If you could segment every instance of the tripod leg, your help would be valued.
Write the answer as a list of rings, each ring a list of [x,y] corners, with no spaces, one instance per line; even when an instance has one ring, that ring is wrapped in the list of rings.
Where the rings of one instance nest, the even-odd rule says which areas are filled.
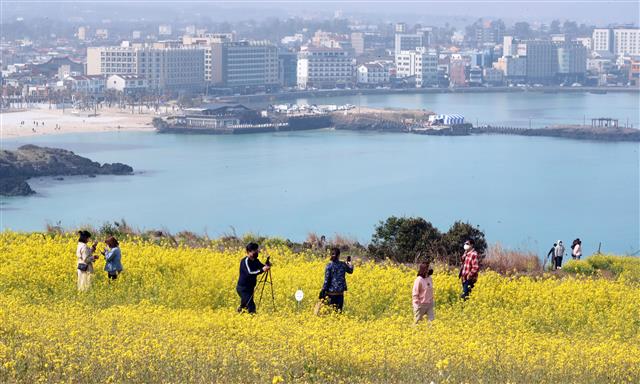
[[[271,271],[269,271],[269,282],[271,290],[272,301],[273,309],[276,310],[275,299],[273,284],[272,280]]]
[[[258,302],[258,305],[260,305],[263,295],[268,276],[270,276],[270,271],[267,271],[265,275],[261,278],[260,283],[262,283],[262,286]]]

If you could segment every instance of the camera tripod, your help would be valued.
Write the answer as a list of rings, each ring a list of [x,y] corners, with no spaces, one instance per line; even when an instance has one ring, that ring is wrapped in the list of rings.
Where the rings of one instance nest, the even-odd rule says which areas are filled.
[[[269,285],[272,299],[272,305],[274,310],[276,309],[275,302],[275,298],[271,273],[271,269],[269,269],[261,276],[254,290],[253,297],[259,289],[259,293],[258,300],[256,307],[260,306],[261,302],[265,289],[266,285]],[[266,259],[265,265],[269,266],[271,265],[270,260],[270,256]]]

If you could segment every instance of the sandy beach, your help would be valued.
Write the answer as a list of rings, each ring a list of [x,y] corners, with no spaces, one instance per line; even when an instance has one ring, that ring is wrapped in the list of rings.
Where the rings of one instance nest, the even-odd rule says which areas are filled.
[[[140,114],[115,108],[105,108],[98,110],[97,116],[88,116],[88,112],[74,113],[70,110],[65,111],[53,109],[32,109],[21,111],[0,113],[0,137],[4,139],[40,135],[49,135],[70,133],[99,132],[123,130],[129,131],[136,130],[153,130],[151,122],[154,115],[147,113]]]

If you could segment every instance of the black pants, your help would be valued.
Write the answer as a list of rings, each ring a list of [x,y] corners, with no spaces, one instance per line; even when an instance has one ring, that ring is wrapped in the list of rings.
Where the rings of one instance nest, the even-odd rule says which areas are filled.
[[[343,307],[344,303],[344,297],[343,293],[338,295],[328,295],[328,305],[333,306],[338,312],[342,312]]]
[[[245,287],[237,287],[236,289],[238,294],[240,297],[240,305],[238,308],[238,313],[246,309],[248,313],[256,313],[256,306],[253,298],[254,294],[254,289]]]
[[[557,269],[561,267],[562,263],[563,256],[556,256],[555,258],[556,262],[555,265],[555,269]]]
[[[118,272],[114,272],[116,271],[112,272],[108,272],[108,278],[113,280],[117,279],[118,275]]]

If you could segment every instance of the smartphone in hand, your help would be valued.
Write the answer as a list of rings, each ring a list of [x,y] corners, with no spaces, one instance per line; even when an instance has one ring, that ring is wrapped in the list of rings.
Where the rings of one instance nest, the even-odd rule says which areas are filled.
[[[351,256],[349,256],[351,255],[347,256],[346,260],[347,262],[351,262]]]

